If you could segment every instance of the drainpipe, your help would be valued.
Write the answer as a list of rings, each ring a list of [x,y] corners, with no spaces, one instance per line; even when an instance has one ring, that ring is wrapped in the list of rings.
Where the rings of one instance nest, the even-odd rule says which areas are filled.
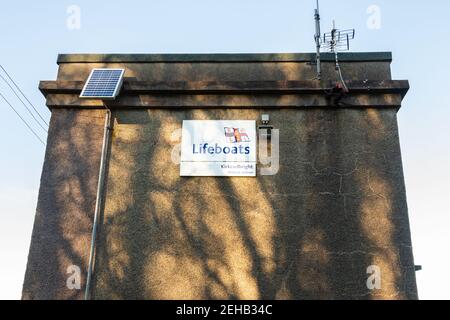
[[[108,152],[108,148],[112,129],[112,119],[111,112],[108,108],[106,112],[105,122],[103,142],[100,164],[96,201],[94,218],[92,231],[90,251],[89,262],[86,285],[85,292],[85,300],[91,300],[91,289],[92,277],[94,269],[96,242],[97,233],[98,225],[104,201],[104,192],[106,172],[106,168]]]

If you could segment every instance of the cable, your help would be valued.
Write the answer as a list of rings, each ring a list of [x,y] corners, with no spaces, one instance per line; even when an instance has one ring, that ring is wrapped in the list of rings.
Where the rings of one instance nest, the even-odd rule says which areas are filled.
[[[0,63],[0,68],[4,71],[7,76],[18,90],[22,95],[35,111],[44,122],[46,122],[41,116],[37,109],[34,105],[26,96],[12,78],[2,65]],[[47,112],[49,115],[48,111],[47,109]],[[47,124],[48,126],[48,123]]]
[[[3,80],[9,87],[13,92],[14,94],[24,106],[26,108],[28,112],[40,127],[46,132],[47,132],[47,129],[43,126],[41,124],[31,111],[19,96],[13,88],[4,77],[0,74],[0,78],[4,79]],[[44,120],[43,120],[45,124],[47,127],[48,129],[48,123]],[[39,112],[38,115],[40,116]],[[41,118],[42,120],[42,117]]]
[[[3,99],[10,107],[22,121],[33,134],[45,147],[45,144],[43,140],[40,137],[25,120],[17,111],[13,106],[0,91],[0,95]]]
[[[343,78],[340,66],[338,66],[338,73],[339,75],[344,88],[345,92],[349,92],[349,90],[344,79]]]
[[[341,68],[338,57],[338,53],[336,49],[335,53],[336,67],[337,72],[338,70],[338,74],[340,78],[342,84],[344,88],[344,90],[347,94],[349,92],[348,88],[342,74]]]

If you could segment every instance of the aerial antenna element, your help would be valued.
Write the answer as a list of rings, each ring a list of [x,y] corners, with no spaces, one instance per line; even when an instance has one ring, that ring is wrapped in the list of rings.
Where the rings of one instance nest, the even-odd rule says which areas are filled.
[[[341,67],[339,61],[338,51],[350,51],[350,40],[353,40],[355,36],[355,29],[341,30],[336,29],[335,21],[333,21],[333,28],[330,33],[325,33],[323,37],[322,43],[322,47],[327,48],[329,52],[334,53],[335,59],[335,68],[339,76],[345,91],[348,92],[348,88],[343,78]]]
[[[335,58],[335,66],[345,91],[348,91],[348,89],[343,78],[338,54],[339,51],[346,51],[350,50],[350,40],[353,40],[355,36],[355,29],[341,30],[337,29],[334,20],[333,23],[333,27],[331,32],[321,35],[320,17],[319,4],[319,0],[316,0],[315,19],[315,33],[316,55],[317,79],[321,80],[322,76],[321,63],[321,49],[323,48],[334,54]]]

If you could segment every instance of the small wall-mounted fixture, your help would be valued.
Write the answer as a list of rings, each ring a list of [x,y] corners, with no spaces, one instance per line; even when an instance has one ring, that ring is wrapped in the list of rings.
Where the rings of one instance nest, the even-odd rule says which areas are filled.
[[[270,116],[267,114],[263,114],[261,117],[261,121],[262,125],[259,125],[258,128],[260,131],[260,136],[266,136],[268,140],[269,139],[271,138],[271,132],[274,126],[270,125]],[[264,130],[264,132],[261,132],[261,130]]]

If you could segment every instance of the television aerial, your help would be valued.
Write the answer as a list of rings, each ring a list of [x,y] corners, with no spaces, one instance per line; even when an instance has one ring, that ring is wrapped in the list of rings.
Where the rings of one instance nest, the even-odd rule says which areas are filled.
[[[341,68],[339,61],[339,57],[338,53],[341,51],[350,51],[350,41],[354,39],[355,35],[355,29],[340,30],[336,28],[335,22],[333,20],[333,27],[331,31],[322,35],[321,32],[320,19],[319,0],[316,0],[315,19],[315,35],[314,37],[316,45],[316,57],[317,79],[321,80],[322,75],[321,64],[321,50],[325,49],[329,52],[333,53],[335,57],[335,67],[341,80],[344,87],[345,91],[348,91],[347,87],[343,78]]]

